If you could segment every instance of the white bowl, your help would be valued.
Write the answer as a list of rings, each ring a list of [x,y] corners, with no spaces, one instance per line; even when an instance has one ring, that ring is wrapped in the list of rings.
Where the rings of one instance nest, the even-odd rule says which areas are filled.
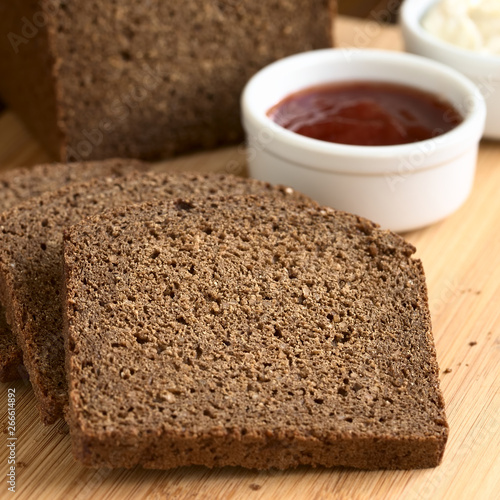
[[[483,132],[486,111],[484,101],[478,89],[464,76],[448,67],[425,58],[403,53],[375,50],[328,49],[304,53],[286,58],[272,64],[257,73],[248,83],[242,95],[243,124],[247,134],[247,155],[250,176],[272,183],[288,185],[304,193],[322,204],[366,217],[389,229],[403,231],[418,228],[442,219],[457,209],[469,195],[473,182],[479,140]],[[294,92],[313,86],[331,82],[354,80],[386,81],[409,85],[436,94],[443,94],[464,116],[463,122],[450,131],[436,138],[409,144],[389,146],[356,146],[330,143],[302,136],[277,125],[266,115],[269,109]]]
[[[476,53],[474,51],[461,48],[441,40],[424,29],[421,23],[424,16],[429,9],[438,0],[405,0],[401,8],[400,19],[406,51],[416,54],[421,55],[445,64],[461,72],[473,81],[481,91],[485,99],[487,108],[487,114],[484,137],[492,139],[500,139],[500,56]]]

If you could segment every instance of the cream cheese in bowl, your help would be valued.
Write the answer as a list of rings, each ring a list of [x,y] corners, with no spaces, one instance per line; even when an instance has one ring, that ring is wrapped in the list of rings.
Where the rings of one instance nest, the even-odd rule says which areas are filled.
[[[464,49],[476,51],[482,53],[500,55],[500,1],[496,0],[442,0],[430,8],[427,14],[423,17],[422,24],[425,30],[444,41],[448,42]]]

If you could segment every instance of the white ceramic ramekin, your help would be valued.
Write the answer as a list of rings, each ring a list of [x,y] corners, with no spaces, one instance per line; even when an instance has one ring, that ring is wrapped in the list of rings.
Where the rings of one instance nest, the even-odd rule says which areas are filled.
[[[328,49],[298,54],[273,63],[256,74],[248,83],[242,95],[243,124],[247,134],[247,152],[250,176],[276,184],[285,184],[301,191],[322,204],[369,218],[383,227],[397,231],[406,231],[427,225],[448,216],[466,200],[472,187],[479,141],[483,131],[486,111],[484,101],[477,87],[465,77],[454,70],[425,58],[403,53],[375,50]],[[410,144],[390,146],[356,146],[330,143],[301,136],[274,123],[266,114],[270,108],[292,93],[312,86],[331,82],[360,80],[383,81],[409,85],[439,95],[443,95],[464,115],[464,121],[454,129],[436,138]]]
[[[481,91],[486,101],[487,113],[484,137],[494,139],[500,139],[500,56],[476,53],[453,45],[439,39],[425,30],[421,23],[425,13],[439,0],[405,0],[401,8],[400,19],[406,51],[424,56],[445,64],[459,71],[472,80]]]

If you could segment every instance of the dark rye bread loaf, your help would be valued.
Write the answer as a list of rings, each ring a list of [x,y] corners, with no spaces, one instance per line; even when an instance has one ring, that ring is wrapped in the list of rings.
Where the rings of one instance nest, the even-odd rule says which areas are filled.
[[[0,212],[3,212],[26,200],[40,195],[45,192],[55,190],[72,182],[85,181],[101,176],[118,176],[127,174],[135,170],[145,170],[149,168],[148,164],[133,160],[112,159],[107,161],[66,164],[48,164],[40,165],[30,168],[17,168],[0,173]],[[22,352],[6,320],[4,310],[0,307],[0,382],[8,382],[19,378],[22,373]]]
[[[415,249],[398,236],[356,216],[292,200],[253,196],[155,203],[113,210],[85,220],[65,233],[65,328],[70,406],[67,414],[75,457],[88,466],[167,468],[196,464],[210,466],[238,465],[252,468],[293,467],[302,464],[367,468],[416,468],[436,466],[441,460],[448,432],[431,329],[424,272],[420,261],[410,257]]]
[[[0,94],[7,104],[23,117],[27,125],[53,153],[62,159],[85,160],[118,156],[153,159],[197,148],[207,148],[238,141],[242,138],[239,111],[239,97],[244,84],[260,68],[278,59],[299,52],[331,46],[334,0],[274,0],[270,2],[258,2],[254,0],[219,0],[149,1],[122,0],[118,2],[49,0],[0,2]]]
[[[48,193],[28,201],[0,215],[0,228],[2,239],[0,247],[0,298],[5,306],[8,320],[23,352],[23,360],[35,392],[42,421],[47,424],[62,416],[67,397],[64,369],[64,348],[62,338],[62,319],[60,297],[62,278],[61,258],[63,229],[80,221],[83,217],[99,213],[110,207],[160,198],[202,196],[211,194],[248,193],[275,191],[282,197],[300,196],[287,188],[273,188],[268,184],[258,181],[216,174],[198,175],[193,174],[173,175],[154,173],[115,178],[96,179],[88,183],[71,184],[57,191]]]

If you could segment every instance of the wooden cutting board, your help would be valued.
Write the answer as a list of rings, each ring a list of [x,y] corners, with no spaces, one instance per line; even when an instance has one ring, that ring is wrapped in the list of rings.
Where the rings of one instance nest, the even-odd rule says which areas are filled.
[[[3,432],[0,447],[0,498],[35,499],[167,499],[172,500],[193,499],[346,499],[360,500],[377,499],[482,499],[500,499],[500,142],[482,142],[480,150],[475,187],[470,198],[460,210],[443,222],[405,235],[417,248],[426,270],[437,350],[450,427],[450,437],[442,466],[430,470],[373,472],[300,468],[290,471],[250,471],[238,468],[211,470],[201,467],[187,467],[171,471],[119,470],[86,470],[72,459],[66,424],[62,423],[46,428],[38,421],[33,394],[28,382],[5,384],[0,387],[0,428]],[[5,110],[0,115],[0,170],[51,160],[30,136],[13,113]],[[401,50],[402,42],[398,28],[340,17],[336,24],[337,45],[344,47],[374,47]],[[184,157],[159,165],[160,169],[236,172],[244,172],[244,148],[239,147]],[[8,389],[16,390],[16,494],[9,492],[5,475],[8,471],[7,424]]]

